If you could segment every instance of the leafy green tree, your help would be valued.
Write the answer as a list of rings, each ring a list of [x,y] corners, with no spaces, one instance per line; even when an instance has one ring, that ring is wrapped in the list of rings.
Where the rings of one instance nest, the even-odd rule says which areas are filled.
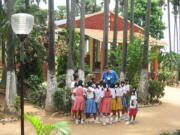
[[[47,0],[31,0],[31,3],[36,2],[38,7],[39,9],[40,7],[40,3],[41,1],[45,3],[47,3]]]
[[[58,8],[55,12],[55,20],[61,20],[67,18],[66,11],[66,6],[58,6]]]
[[[85,13],[88,14],[96,12],[101,11],[102,7],[103,6],[97,5],[95,0],[94,1],[92,0],[86,0],[86,2],[85,6],[86,4],[85,9]]]
[[[151,11],[150,22],[151,20],[150,29],[151,36],[157,39],[162,39],[164,38],[164,34],[163,32],[166,28],[164,23],[162,19],[163,13],[162,9],[159,5],[159,2],[156,0],[152,0],[151,5],[152,3]],[[135,4],[134,11],[134,23],[135,23],[145,29],[146,19],[147,0],[135,0],[134,6]],[[129,6],[128,14],[130,15],[130,8]]]
[[[64,29],[62,33],[64,34],[58,33],[58,35],[59,35],[57,39],[56,47],[56,51],[57,61],[56,60],[57,66],[57,75],[58,77],[64,75],[62,74],[66,74],[67,68],[67,63],[69,47],[67,43],[67,42],[69,39],[69,35],[66,29]],[[79,64],[79,53],[80,47],[79,49],[80,43],[80,37],[79,33],[75,32],[74,47],[74,62],[75,72],[78,68]]]
[[[126,72],[126,76],[128,79],[131,85],[134,85],[139,86],[140,79],[140,75],[142,67],[143,53],[143,41],[137,37],[134,38],[134,42],[133,44],[129,43],[128,46],[127,57]],[[115,51],[111,50],[110,49],[109,56],[113,53],[115,57],[114,64],[109,63],[110,66],[119,76],[121,71],[122,55],[122,46],[120,45],[118,45]],[[148,61],[149,64],[152,64],[155,57],[156,59],[157,55],[157,54],[154,53],[154,51],[149,50]]]

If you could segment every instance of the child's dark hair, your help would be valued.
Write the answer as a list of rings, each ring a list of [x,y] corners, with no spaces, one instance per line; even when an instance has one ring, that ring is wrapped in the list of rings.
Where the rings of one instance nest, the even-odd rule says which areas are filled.
[[[78,86],[82,86],[83,88],[83,81],[81,80],[78,81]]]
[[[110,87],[111,88],[115,88],[115,84],[111,84]]]
[[[132,91],[131,95],[135,95],[135,91]]]
[[[101,84],[97,83],[96,84],[96,88],[99,88],[99,85]]]
[[[119,87],[120,83],[119,85],[119,82],[116,82],[115,86]]]
[[[133,86],[132,90],[135,91],[137,90],[137,87],[135,86]]]
[[[75,88],[78,87],[78,84],[77,81],[74,85]]]
[[[104,81],[102,79],[99,83],[100,86],[103,86]]]
[[[79,77],[77,73],[75,73],[73,74],[74,80],[77,80]]]
[[[102,85],[104,89],[105,88],[107,87],[105,82],[103,81]]]
[[[121,85],[126,83],[125,82],[125,81],[121,81]]]
[[[93,81],[89,81],[87,84],[88,87],[91,87],[93,83],[91,82]]]

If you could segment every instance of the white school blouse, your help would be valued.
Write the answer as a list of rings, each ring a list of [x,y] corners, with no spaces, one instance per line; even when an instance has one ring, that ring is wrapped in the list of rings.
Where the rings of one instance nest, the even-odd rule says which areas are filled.
[[[110,88],[111,92],[111,95],[114,100],[116,97],[116,92],[115,88]]]
[[[118,87],[117,89],[116,87],[116,96],[122,97],[123,95],[123,89]]]
[[[86,89],[86,94],[88,99],[93,98],[94,98],[94,89],[92,87],[88,87],[88,89]],[[89,88],[90,92],[87,91]]]
[[[75,88],[74,84],[75,86],[75,82],[74,80],[71,84],[71,89],[73,89],[73,93],[76,93],[75,92]],[[74,102],[76,96],[73,95],[75,94],[73,94],[72,93],[71,98]]]
[[[95,102],[98,103],[100,102],[101,96],[101,89],[97,88],[96,88],[94,92],[95,92]]]
[[[126,91],[126,93],[128,93],[130,89],[129,83],[128,85],[126,85],[124,86]]]
[[[130,108],[136,108],[137,106],[137,99],[135,95],[132,95],[130,99]],[[133,106],[132,103],[132,102],[134,102]]]

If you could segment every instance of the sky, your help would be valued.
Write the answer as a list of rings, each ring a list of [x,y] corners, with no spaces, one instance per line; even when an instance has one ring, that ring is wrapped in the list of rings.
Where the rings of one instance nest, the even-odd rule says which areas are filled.
[[[171,33],[172,47],[174,42],[174,33],[173,35],[174,31],[174,19],[172,12],[171,14]],[[166,7],[164,8],[163,9],[163,22],[165,23],[166,27],[168,27],[168,23],[167,19],[168,21],[167,14],[167,7]],[[58,6],[61,5],[66,5],[66,0],[54,0],[55,8],[56,10]],[[169,39],[168,30],[167,28],[164,32],[164,39],[161,39],[166,42],[168,43],[166,44],[169,44]],[[111,0],[110,6],[110,10],[113,10],[115,6],[115,1],[113,0]],[[47,9],[48,7],[46,4],[42,3],[40,4],[41,8]],[[165,47],[165,51],[169,51],[169,45],[167,45]],[[97,0],[97,4],[99,4],[104,0]],[[172,10],[172,5],[170,5],[170,7],[171,13],[173,9]]]

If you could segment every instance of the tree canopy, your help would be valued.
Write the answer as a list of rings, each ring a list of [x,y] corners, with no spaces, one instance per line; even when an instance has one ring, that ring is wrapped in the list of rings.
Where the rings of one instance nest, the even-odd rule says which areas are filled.
[[[164,38],[164,34],[163,32],[166,28],[165,23],[163,21],[163,17],[162,19],[163,13],[162,8],[159,3],[160,2],[156,0],[152,0],[151,4],[152,4],[151,8],[151,12],[150,21],[151,22],[150,26],[150,30],[151,36],[158,39],[162,39]],[[134,17],[134,23],[144,28],[145,28],[146,13],[147,5],[147,0],[135,0]],[[128,14],[128,16],[130,20],[130,5],[129,7]]]

